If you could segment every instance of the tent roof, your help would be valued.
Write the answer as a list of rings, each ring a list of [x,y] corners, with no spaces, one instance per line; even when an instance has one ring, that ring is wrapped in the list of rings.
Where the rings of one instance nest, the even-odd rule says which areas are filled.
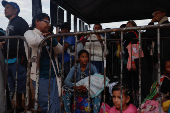
[[[100,23],[116,22],[121,21],[136,20],[147,19],[152,18],[152,10],[158,7],[162,7],[166,9],[168,9],[168,11],[167,15],[170,16],[170,1],[168,0],[52,0],[62,7],[77,17],[89,24]]]

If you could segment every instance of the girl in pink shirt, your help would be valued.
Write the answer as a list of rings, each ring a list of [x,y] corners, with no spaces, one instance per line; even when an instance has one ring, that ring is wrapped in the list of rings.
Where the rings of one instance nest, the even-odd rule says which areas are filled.
[[[132,103],[131,94],[132,96],[132,91],[130,90],[130,86],[124,81],[122,84],[122,113],[138,113],[137,109]],[[112,94],[114,107],[111,108],[108,113],[121,113],[121,94],[120,85],[120,81],[119,83],[115,85],[112,89]]]

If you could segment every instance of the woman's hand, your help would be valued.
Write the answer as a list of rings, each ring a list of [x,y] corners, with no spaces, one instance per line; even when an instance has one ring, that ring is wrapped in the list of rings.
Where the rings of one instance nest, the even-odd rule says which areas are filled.
[[[46,37],[52,34],[49,32],[47,33],[42,33],[43,36]]]
[[[78,90],[78,92],[87,92],[87,90],[85,86],[81,85],[82,86],[73,86],[73,89]]]
[[[87,92],[87,90],[85,86],[82,85],[78,87],[81,88],[77,91],[82,92]]]

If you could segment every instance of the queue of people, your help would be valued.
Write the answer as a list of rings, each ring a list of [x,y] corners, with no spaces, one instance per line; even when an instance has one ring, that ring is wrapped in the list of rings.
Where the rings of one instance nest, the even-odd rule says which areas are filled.
[[[107,77],[105,81],[104,76],[104,50],[106,50],[106,55],[108,56],[114,51],[109,51],[109,48],[105,48],[103,39],[120,38],[120,33],[117,33],[113,36],[107,33],[106,35],[97,33],[81,37],[80,41],[89,40],[97,40],[93,42],[82,42],[81,48],[78,48],[78,58],[74,59],[75,45],[76,43],[75,36],[66,36],[63,44],[63,37],[57,37],[52,39],[48,39],[44,44],[42,48],[40,63],[39,96],[38,102],[42,113],[46,113],[48,109],[49,79],[50,81],[50,113],[56,113],[63,112],[68,113],[73,112],[80,113],[84,112],[103,113],[103,96],[104,84],[109,87],[109,82],[112,78]],[[147,64],[148,62],[144,48],[142,48],[139,55],[139,42],[136,40],[132,40],[138,38],[138,30],[132,31],[124,32],[123,37],[124,37],[123,44],[123,53],[120,52],[120,41],[116,42],[117,50],[115,56],[119,58],[121,53],[124,59],[123,64],[122,103],[122,109],[123,113],[138,113],[138,105],[134,102],[137,98],[139,94],[139,75],[138,77],[139,70],[138,64],[139,56],[142,60],[141,69],[142,81],[141,85],[142,93],[142,112],[157,112],[159,103],[157,100],[160,97],[158,93],[158,81],[152,76],[157,76],[156,71],[153,73],[150,72]],[[30,48],[32,49],[31,58],[34,62],[31,62],[31,72],[30,79],[33,86],[31,89],[31,95],[34,95],[36,88],[36,82],[38,47],[41,41],[51,34],[50,29],[52,27],[50,24],[50,17],[45,13],[39,13],[33,17],[31,26],[29,27],[27,22],[23,18],[18,16],[20,9],[16,2],[12,2],[2,1],[2,5],[5,9],[5,17],[9,19],[9,21],[6,32],[0,29],[0,36],[24,36]],[[13,109],[12,103],[14,99],[16,72],[16,66],[18,71],[17,86],[17,108],[17,112],[24,111],[22,96],[25,96],[26,88],[26,77],[27,69],[28,48],[20,38],[19,45],[18,61],[17,58],[17,49],[18,39],[10,39],[8,40],[0,40],[0,46],[2,50],[5,61],[8,65],[7,81],[8,85],[7,92],[7,109],[11,109],[11,113]],[[170,91],[169,87],[170,83],[170,74],[169,70],[170,64],[170,55],[168,50],[169,46],[169,39],[164,39],[161,44],[161,60],[162,74],[160,82],[162,103],[161,104],[162,112],[168,112],[170,103],[169,95]],[[111,94],[107,93],[106,96],[111,97],[113,102],[114,107],[108,107],[107,112],[110,113],[116,113],[121,111],[121,89],[120,82],[117,82],[110,88]],[[158,24],[165,24],[169,23],[168,19],[166,15],[166,10],[161,8],[153,10],[153,18],[149,24],[154,26],[154,22],[158,22]],[[62,91],[63,96],[61,98],[59,95],[57,80],[56,80],[62,70],[60,64],[64,62],[63,92]],[[156,41],[152,41],[147,47],[154,48],[151,52],[153,56],[153,61],[154,65],[153,70],[157,70],[158,68]],[[60,25],[59,24],[60,32],[58,33],[69,33],[71,29],[69,23],[66,22]],[[147,29],[145,38],[156,38],[156,29]],[[161,37],[170,37],[169,28],[161,28],[160,33]],[[130,20],[125,24],[120,27],[134,27],[138,25],[133,20]],[[98,23],[94,25],[93,30],[102,30],[102,25]],[[91,80],[92,86],[88,87],[88,80]],[[75,104],[73,100],[74,91],[76,91],[75,100]],[[9,53],[7,57],[8,41],[9,43]],[[63,103],[63,107],[60,111],[60,103]],[[62,53],[64,50],[64,61],[62,59]],[[88,100],[88,92],[92,92],[90,96]],[[77,65],[73,65],[76,59]],[[88,63],[90,59],[91,64]],[[52,72],[49,72],[50,68]],[[156,109],[150,109],[154,107]],[[75,69],[76,71],[76,77],[75,74]],[[90,105],[88,106],[89,101]]]

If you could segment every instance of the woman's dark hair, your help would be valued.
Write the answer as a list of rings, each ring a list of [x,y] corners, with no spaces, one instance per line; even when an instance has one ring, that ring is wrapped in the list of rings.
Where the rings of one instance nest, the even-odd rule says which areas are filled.
[[[126,104],[129,105],[130,103],[134,103],[133,102],[132,90],[130,84],[126,81],[124,80],[122,83],[122,92],[124,92],[125,96],[130,96],[130,101]],[[117,91],[121,90],[121,82],[118,82],[114,87],[113,85],[112,92],[113,94],[113,91]]]
[[[41,21],[47,17],[47,19],[48,17],[50,21],[50,16],[49,18],[48,14],[44,13],[38,13],[40,14],[36,14],[33,18],[32,20],[32,24],[30,28],[28,29],[33,30],[35,27],[36,29],[36,20]]]
[[[132,20],[130,20],[126,23],[129,24],[127,23],[131,23],[134,27],[138,25]]]
[[[88,51],[83,49],[84,50],[80,50],[78,53],[78,58],[82,55],[80,54],[87,53],[88,58],[89,56],[89,52]]]
[[[126,24],[123,24],[119,27],[121,28],[125,28],[126,26]]]
[[[97,25],[99,25],[101,28],[102,30],[102,25],[99,23],[95,23],[97,24],[94,24],[93,28],[94,30],[94,26]]]

